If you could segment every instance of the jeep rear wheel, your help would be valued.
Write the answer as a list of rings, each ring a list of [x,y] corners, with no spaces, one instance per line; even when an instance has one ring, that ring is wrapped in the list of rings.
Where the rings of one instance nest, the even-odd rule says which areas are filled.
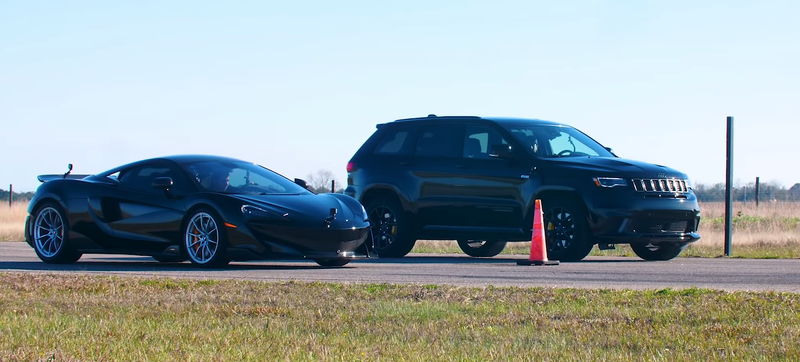
[[[645,260],[669,260],[676,257],[685,249],[688,244],[686,243],[675,243],[669,242],[667,243],[631,243],[630,246],[636,255]]]
[[[593,246],[591,240],[589,227],[586,217],[585,207],[580,203],[572,199],[554,197],[542,201],[542,205],[544,217],[543,223],[547,248],[548,259],[563,261],[580,261],[590,253]]]
[[[387,198],[380,198],[369,203],[365,208],[367,212],[371,228],[371,232],[375,249],[379,257],[402,257],[409,253],[413,248],[416,240],[411,235],[410,224],[408,216],[396,200]]]
[[[457,242],[462,251],[466,254],[473,257],[492,257],[497,255],[503,251],[506,245],[506,241],[490,241],[482,240],[460,239]]]

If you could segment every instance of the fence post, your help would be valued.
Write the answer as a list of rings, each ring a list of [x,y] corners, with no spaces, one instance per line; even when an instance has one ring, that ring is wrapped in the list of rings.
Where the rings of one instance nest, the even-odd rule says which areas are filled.
[[[760,180],[759,182],[759,177],[756,177],[755,186],[755,198],[756,208],[758,208],[759,204],[759,186]]]
[[[8,204],[10,208],[12,206],[13,192],[13,184],[10,184],[9,187],[9,197]]]
[[[725,222],[724,245],[724,256],[730,256],[731,252],[732,224],[732,213],[733,195],[732,191],[733,183],[733,117],[728,115],[727,120],[726,165],[726,180],[725,203]]]
[[[331,180],[331,193],[335,193],[335,180]]]

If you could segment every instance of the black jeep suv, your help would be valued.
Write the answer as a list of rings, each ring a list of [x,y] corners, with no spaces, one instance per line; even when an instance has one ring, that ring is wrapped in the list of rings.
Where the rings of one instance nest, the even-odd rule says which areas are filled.
[[[541,199],[548,256],[551,260],[578,261],[586,257],[596,243],[602,249],[610,249],[615,244],[628,244],[639,257],[648,260],[666,260],[674,258],[690,243],[699,239],[700,210],[687,176],[669,167],[620,158],[587,135],[569,125],[534,119],[490,118],[463,116],[429,117],[405,119],[380,124],[347,164],[348,184],[345,193],[357,199],[365,206],[372,226],[374,246],[379,257],[402,257],[412,249],[416,240],[455,240],[466,254],[477,257],[488,257],[498,255],[509,241],[530,241],[536,199]]]

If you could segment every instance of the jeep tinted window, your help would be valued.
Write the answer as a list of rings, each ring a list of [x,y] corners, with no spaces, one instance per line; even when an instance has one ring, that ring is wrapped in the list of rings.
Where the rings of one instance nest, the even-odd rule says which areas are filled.
[[[409,139],[410,139],[408,131],[398,130],[392,130],[387,133],[376,146],[373,153],[380,154],[409,154],[409,147],[404,147]]]
[[[487,127],[479,126],[470,126],[466,128],[463,152],[463,157],[467,158],[494,159],[488,155],[489,146],[495,144],[509,144],[496,130]]]
[[[422,127],[416,141],[414,154],[418,156],[439,157],[460,157],[461,153],[461,140],[462,136],[461,127],[446,125],[434,125]]]

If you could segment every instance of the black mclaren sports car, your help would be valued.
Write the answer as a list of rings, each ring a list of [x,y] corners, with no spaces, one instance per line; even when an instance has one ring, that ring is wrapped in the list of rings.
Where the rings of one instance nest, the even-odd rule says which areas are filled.
[[[233,261],[289,259],[310,259],[323,266],[342,266],[357,258],[368,258],[372,249],[368,217],[363,207],[355,198],[342,194],[316,194],[310,191],[302,179],[291,180],[260,165],[232,158],[203,155],[181,155],[140,160],[93,175],[71,175],[72,164],[66,174],[38,176],[40,184],[29,204],[25,238],[42,261],[49,263],[74,263],[85,253],[148,255],[161,262],[179,262],[188,260],[195,265],[205,267],[222,267]]]

